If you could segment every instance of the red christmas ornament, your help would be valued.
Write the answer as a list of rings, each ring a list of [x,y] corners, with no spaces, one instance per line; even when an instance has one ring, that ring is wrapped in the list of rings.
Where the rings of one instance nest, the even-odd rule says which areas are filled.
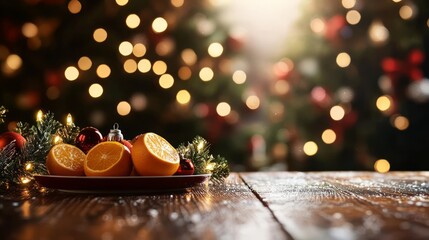
[[[119,125],[120,124],[116,123],[113,125],[113,129],[111,129],[109,133],[105,139],[107,141],[116,141],[120,142],[130,150],[132,149],[132,144],[128,141],[123,138],[123,133],[122,135],[120,128],[119,130]]]
[[[26,142],[25,138],[21,135],[19,133],[13,132],[5,132],[0,135],[0,151],[9,144],[13,141],[15,140],[15,147],[17,151],[21,151],[24,146]]]
[[[179,167],[178,169],[174,175],[193,175],[194,173],[194,166],[191,160],[189,159],[182,159],[181,158]]]
[[[76,138],[75,143],[75,145],[79,148],[85,153],[86,153],[94,146],[102,141],[103,137],[99,130],[93,127],[87,127],[82,129]]]

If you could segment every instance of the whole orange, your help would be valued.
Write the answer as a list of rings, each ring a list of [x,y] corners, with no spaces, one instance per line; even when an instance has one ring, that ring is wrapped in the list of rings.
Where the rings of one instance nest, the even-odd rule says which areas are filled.
[[[149,132],[149,133],[142,134],[136,137],[133,142],[133,146],[131,152],[131,156],[135,169],[139,175],[146,176],[168,176],[172,175],[176,172],[179,167],[180,163],[180,158],[178,153],[176,149],[166,140],[160,136],[154,133]]]

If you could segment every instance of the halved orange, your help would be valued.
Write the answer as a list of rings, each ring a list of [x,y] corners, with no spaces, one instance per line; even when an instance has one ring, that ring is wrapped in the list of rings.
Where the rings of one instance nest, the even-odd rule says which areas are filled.
[[[85,156],[84,152],[77,147],[73,145],[62,143],[53,146],[50,150],[47,156],[46,162],[46,166],[50,174],[55,175],[78,176],[84,175],[84,164]]]
[[[139,175],[146,176],[169,176],[174,174],[177,170],[179,166],[180,162],[179,154],[175,148],[166,140],[162,137],[154,133],[146,133],[138,136],[134,139],[131,154],[132,159],[135,169]]]
[[[131,172],[132,168],[132,164],[131,157],[129,149],[122,144],[118,142],[114,141],[108,141],[99,143],[92,148],[87,154],[84,163],[84,169],[85,175],[90,176],[129,176]]]

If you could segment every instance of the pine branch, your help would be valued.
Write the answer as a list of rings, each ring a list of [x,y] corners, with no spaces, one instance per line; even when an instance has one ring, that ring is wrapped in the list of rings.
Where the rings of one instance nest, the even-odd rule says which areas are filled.
[[[194,174],[204,174],[211,173],[211,179],[217,180],[221,180],[225,178],[229,175],[229,167],[226,159],[220,156],[214,157],[210,153],[210,144],[203,138],[199,136],[196,136],[191,143],[186,144],[182,144],[177,148],[179,155],[183,158],[190,159],[194,166]]]
[[[4,119],[6,116],[7,111],[8,111],[4,106],[0,106],[0,123],[4,123]]]

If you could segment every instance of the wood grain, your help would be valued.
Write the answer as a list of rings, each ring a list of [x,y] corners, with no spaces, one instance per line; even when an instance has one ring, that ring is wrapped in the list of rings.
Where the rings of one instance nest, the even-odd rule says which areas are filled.
[[[187,192],[127,195],[101,195],[69,194],[56,191],[49,191],[45,193],[24,193],[20,191],[0,195],[0,227],[1,239],[140,239],[288,239],[288,235],[277,221],[275,221],[269,209],[262,204],[236,174],[232,174],[224,184],[205,184],[198,186]]]
[[[364,172],[339,172],[310,173],[286,172],[260,173],[244,173],[240,175],[248,185],[270,210],[288,233],[295,239],[429,239],[429,172],[413,172],[380,174]]]

